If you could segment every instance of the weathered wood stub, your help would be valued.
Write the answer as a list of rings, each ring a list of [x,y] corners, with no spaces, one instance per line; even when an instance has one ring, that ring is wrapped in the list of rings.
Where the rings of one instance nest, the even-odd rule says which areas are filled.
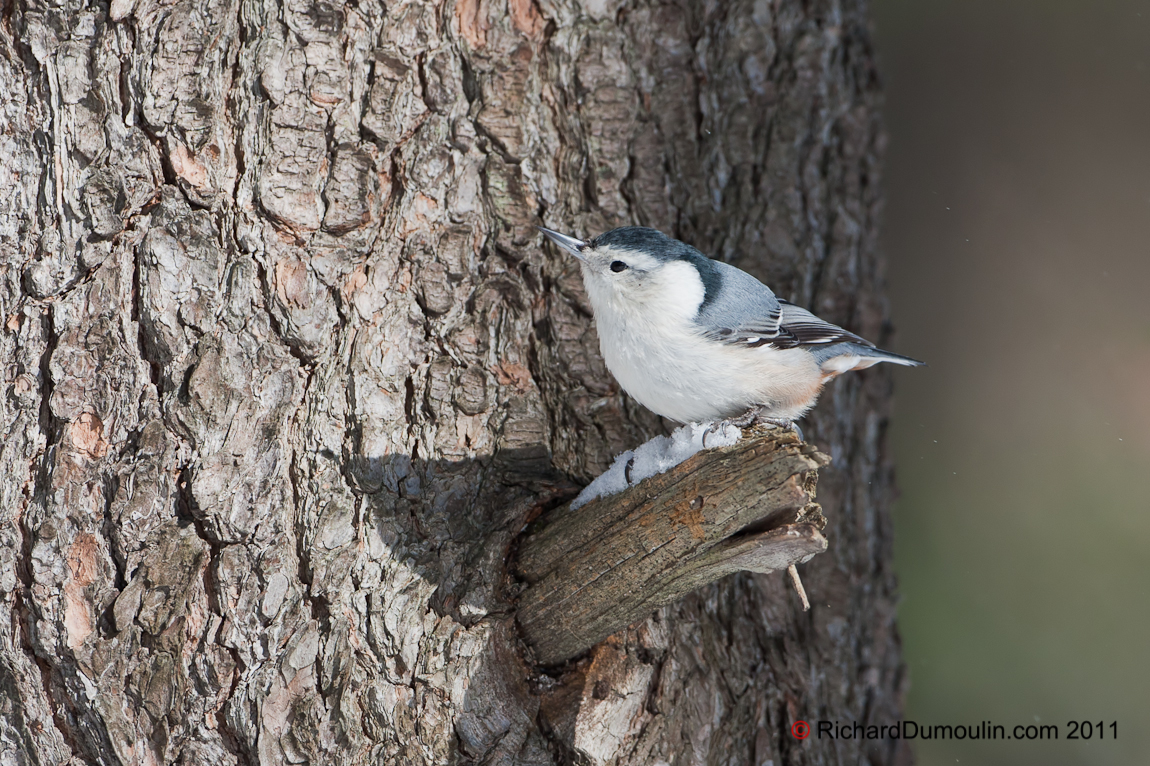
[[[780,574],[735,574],[657,610],[549,676],[530,662],[517,630],[508,555],[527,520],[565,501],[618,453],[666,427],[623,395],[603,366],[577,268],[541,245],[535,223],[585,236],[629,221],[658,227],[763,278],[782,295],[878,341],[886,335],[881,271],[875,248],[881,146],[877,83],[863,0],[765,0],[722,2],[487,0],[334,4],[291,0],[7,0],[0,16],[0,763],[427,764],[885,763],[895,756],[890,742],[795,741],[787,732],[794,719],[897,720],[904,677],[895,627],[890,525],[891,470],[884,440],[890,378],[880,369],[835,382],[804,428],[832,462],[820,472],[819,497],[835,543],[802,570],[814,608],[803,614]]]
[[[599,498],[574,510],[566,503],[532,524],[515,557],[514,570],[529,586],[518,598],[517,621],[536,662],[552,665],[569,659],[659,608],[727,575],[742,571],[769,573],[803,563],[827,549],[822,511],[813,501],[817,467],[830,461],[790,432],[750,428],[741,441],[733,446],[701,452],[668,472],[646,479],[621,493]]]

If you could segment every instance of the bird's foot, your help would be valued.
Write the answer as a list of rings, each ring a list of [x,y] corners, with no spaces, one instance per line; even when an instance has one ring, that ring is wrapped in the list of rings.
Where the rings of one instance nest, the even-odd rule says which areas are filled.
[[[795,433],[800,441],[805,441],[803,433],[798,424],[793,420],[784,418],[756,417],[753,422],[771,425],[786,430],[790,430]]]
[[[761,417],[762,407],[752,407],[741,415],[733,418],[726,419],[721,423],[729,424],[741,429],[745,428],[763,420]]]
[[[763,407],[752,407],[741,415],[712,423],[708,427],[701,438],[705,449],[707,445],[707,436],[714,432],[721,432],[728,426],[733,426],[741,430],[756,424],[766,424],[794,432],[800,441],[805,441],[802,430],[795,421],[788,419],[767,417],[762,414]]]
[[[745,428],[753,424],[761,411],[761,407],[753,407],[739,416],[709,423],[702,437],[703,448],[707,448],[707,439],[713,432],[721,433],[725,432],[727,428],[732,426],[736,428],[741,432]]]
[[[702,445],[705,450],[708,446],[707,441],[709,436],[714,433],[721,434],[727,431],[727,427],[733,427],[741,431],[745,428],[753,423],[759,411],[759,408],[753,408],[742,415],[717,421],[710,422],[707,426],[702,436]]]

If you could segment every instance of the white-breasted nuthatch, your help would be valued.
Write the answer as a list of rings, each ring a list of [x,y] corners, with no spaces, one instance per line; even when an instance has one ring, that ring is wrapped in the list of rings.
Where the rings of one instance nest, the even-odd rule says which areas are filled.
[[[651,411],[674,421],[699,423],[751,413],[749,418],[790,425],[813,406],[825,382],[844,372],[867,368],[881,361],[917,367],[924,363],[876,348],[872,343],[776,296],[768,287],[742,270],[709,258],[692,247],[647,227],[622,227],[583,241],[544,228],[539,229],[555,244],[580,260],[584,283],[594,311],[602,353],[607,366],[627,393]]]

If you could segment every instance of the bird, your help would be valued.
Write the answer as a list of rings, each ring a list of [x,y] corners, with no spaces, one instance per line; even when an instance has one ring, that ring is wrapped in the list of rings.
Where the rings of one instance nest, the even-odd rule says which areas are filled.
[[[628,395],[656,414],[679,423],[711,423],[723,420],[744,426],[757,421],[801,430],[794,424],[813,407],[824,385],[839,374],[885,362],[908,366],[923,366],[924,362],[877,348],[872,342],[820,318],[804,308],[777,297],[770,288],[745,271],[709,257],[693,247],[652,228],[631,226],[612,229],[586,241],[538,226],[548,239],[580,262],[583,281],[594,314],[602,355],[608,368]]]

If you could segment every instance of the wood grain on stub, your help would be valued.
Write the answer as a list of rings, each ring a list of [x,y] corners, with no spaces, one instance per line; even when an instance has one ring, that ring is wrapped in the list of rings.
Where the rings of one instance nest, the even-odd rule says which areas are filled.
[[[813,500],[818,468],[830,459],[788,432],[753,428],[734,446],[702,451],[681,464],[614,495],[598,498],[575,510],[564,504],[533,523],[521,544],[514,570],[529,585],[520,598],[516,619],[539,664],[549,665],[567,660],[665,604],[735,571],[772,572],[805,561],[827,548],[822,511]]]

